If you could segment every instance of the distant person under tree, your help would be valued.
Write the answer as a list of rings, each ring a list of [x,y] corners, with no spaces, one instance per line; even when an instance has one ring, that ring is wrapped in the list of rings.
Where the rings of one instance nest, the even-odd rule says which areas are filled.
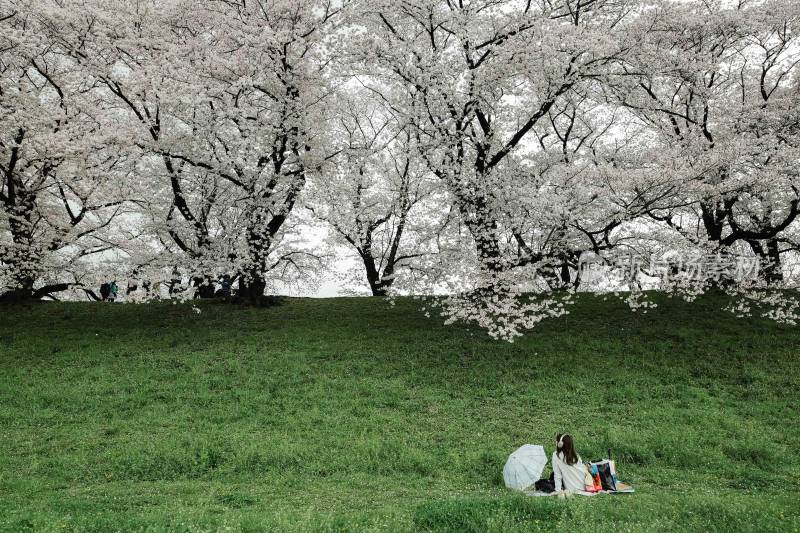
[[[106,302],[109,298],[111,293],[111,286],[108,282],[104,282],[106,283],[101,284],[100,289],[101,300]]]

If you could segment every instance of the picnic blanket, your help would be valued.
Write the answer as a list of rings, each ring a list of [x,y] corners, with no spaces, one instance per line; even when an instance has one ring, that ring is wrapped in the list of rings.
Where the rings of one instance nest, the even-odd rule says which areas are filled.
[[[612,491],[610,490],[603,490],[595,492],[580,491],[570,492],[555,492],[549,493],[538,491],[525,491],[524,493],[529,496],[555,496],[564,495],[568,497],[572,495],[589,496],[595,496],[599,494],[623,494],[635,492],[633,487],[624,483],[618,482],[617,485],[617,490]]]

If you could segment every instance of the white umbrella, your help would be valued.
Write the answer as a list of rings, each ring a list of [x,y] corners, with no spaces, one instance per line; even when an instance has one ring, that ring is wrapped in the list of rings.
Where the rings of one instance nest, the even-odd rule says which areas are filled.
[[[532,486],[536,481],[540,479],[541,474],[547,462],[547,458],[544,449],[541,445],[537,445],[525,444],[512,453],[509,457],[503,469],[503,476],[506,487],[517,490],[525,490]]]

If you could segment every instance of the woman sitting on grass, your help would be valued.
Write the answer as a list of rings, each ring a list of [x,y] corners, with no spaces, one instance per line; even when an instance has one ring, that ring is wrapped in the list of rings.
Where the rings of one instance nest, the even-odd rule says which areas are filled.
[[[567,434],[557,434],[556,450],[552,454],[552,467],[554,475],[554,479],[555,491],[583,491],[585,488],[585,482],[587,471],[586,467],[582,462],[580,457],[576,454],[571,436]]]

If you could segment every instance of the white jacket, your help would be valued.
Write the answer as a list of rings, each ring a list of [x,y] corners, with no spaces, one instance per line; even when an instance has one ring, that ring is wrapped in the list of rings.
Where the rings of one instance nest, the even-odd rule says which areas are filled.
[[[563,459],[563,454],[559,452],[553,452],[552,457],[552,466],[554,474],[555,490],[582,491],[585,489],[585,481],[587,469],[578,456],[578,463],[571,465],[567,464]]]

